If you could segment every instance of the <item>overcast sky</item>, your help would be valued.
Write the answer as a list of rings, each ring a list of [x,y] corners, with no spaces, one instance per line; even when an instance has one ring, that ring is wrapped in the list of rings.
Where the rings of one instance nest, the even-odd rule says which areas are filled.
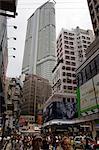
[[[10,27],[8,27],[8,37],[15,37],[18,39],[15,41],[12,39],[8,40],[8,41],[9,61],[8,66],[7,76],[11,77],[15,77],[20,75],[21,74],[21,70],[23,57],[25,40],[27,24],[27,20],[39,6],[46,2],[46,0],[18,0],[17,10],[18,14],[18,15],[15,19],[11,18],[8,19],[8,25],[17,25],[17,30],[14,29]],[[92,29],[92,26],[88,8],[87,4],[87,0],[56,0],[56,6],[55,4],[56,12],[56,35],[58,35],[61,29],[62,28],[71,29],[76,27],[77,26],[84,29]],[[14,51],[10,48],[15,46],[16,50],[17,51]],[[15,55],[16,58],[12,58],[11,55]]]

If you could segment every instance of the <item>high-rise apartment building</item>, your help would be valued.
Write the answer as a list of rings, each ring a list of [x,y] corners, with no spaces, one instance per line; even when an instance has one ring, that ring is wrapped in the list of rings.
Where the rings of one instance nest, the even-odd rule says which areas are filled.
[[[87,0],[89,8],[91,18],[93,26],[94,32],[97,38],[98,35],[99,37],[99,0]]]
[[[87,29],[89,30],[81,29],[78,27],[77,26],[75,30],[74,28],[75,36],[75,46],[74,44],[75,48],[76,62],[77,67],[81,65],[83,61],[84,62],[86,59],[86,51],[87,49],[93,41],[94,40],[94,36],[92,30]]]
[[[57,64],[53,70],[53,93],[75,93],[76,87],[76,72],[75,72],[77,67],[84,61],[86,57],[85,53],[87,48],[93,40],[92,30],[84,30],[77,27],[78,28],[74,29],[71,31],[64,29],[62,29],[58,37],[56,45],[57,47]]]
[[[45,102],[46,100],[47,102],[47,100],[51,94],[51,84],[50,86],[49,81],[43,78],[36,75],[30,74],[32,75],[26,75],[23,87],[23,101],[21,105],[21,114],[24,115],[31,115],[35,117],[35,120],[33,121],[38,121],[36,120],[38,116],[38,115],[42,115],[43,106]]]
[[[55,17],[55,10],[54,5],[56,5],[52,2],[48,1],[36,10],[33,14],[28,20],[27,30],[25,43],[25,47],[23,60],[22,73],[35,74],[36,74],[42,77],[51,81],[52,77],[52,71],[53,67],[55,64],[55,41],[56,36]]]
[[[75,41],[75,36],[74,31],[70,31],[62,29],[62,30],[58,37],[57,42],[57,64],[53,70],[53,93],[57,92],[58,93],[66,93],[67,91],[73,93],[73,92],[76,88],[75,74],[76,66],[75,49],[75,45],[74,47]]]
[[[6,121],[6,126],[11,127],[9,128],[13,128],[13,127],[18,125],[18,120],[20,113],[20,105],[22,98],[22,89],[21,85],[20,80],[19,78],[7,78],[6,81],[6,89],[7,93],[6,98],[7,102],[6,103],[7,108],[6,113],[7,111],[7,116],[5,116],[9,119]]]
[[[6,104],[5,97],[5,83],[6,73],[8,61],[8,55],[7,40],[7,18],[4,16],[0,16],[0,115],[1,117],[3,112],[4,114],[5,108],[5,102]]]

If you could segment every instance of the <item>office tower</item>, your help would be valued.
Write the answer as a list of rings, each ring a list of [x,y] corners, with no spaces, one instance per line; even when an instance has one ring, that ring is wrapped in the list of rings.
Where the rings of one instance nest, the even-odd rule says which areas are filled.
[[[38,115],[42,115],[43,106],[45,102],[49,97],[51,94],[51,84],[50,86],[49,81],[43,78],[36,75],[30,74],[32,75],[26,75],[23,87],[23,101],[21,105],[21,114],[24,115],[30,115],[34,116],[34,122],[38,121],[37,120]]]
[[[22,73],[27,74],[36,74],[42,77],[51,81],[52,77],[52,70],[55,63],[55,35],[56,37],[55,29],[56,31],[55,22],[55,10],[54,5],[56,5],[52,2],[48,1],[36,10],[33,14],[28,20],[27,30],[25,44],[24,55],[23,60]]]
[[[89,9],[92,22],[95,35],[97,36],[95,37],[99,36],[99,0],[87,0]]]

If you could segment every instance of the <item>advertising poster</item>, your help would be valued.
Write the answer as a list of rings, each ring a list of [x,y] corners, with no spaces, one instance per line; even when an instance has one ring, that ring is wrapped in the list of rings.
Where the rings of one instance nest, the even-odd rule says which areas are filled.
[[[81,112],[85,112],[92,108],[94,108],[96,105],[96,101],[94,89],[93,84],[93,82],[91,78],[89,81],[84,84],[80,87],[80,107],[81,111],[80,109]]]
[[[99,105],[99,74],[97,74],[93,79],[95,89],[96,97],[97,101],[96,99],[97,105]]]
[[[77,114],[76,111],[77,113],[76,102],[72,102],[62,101],[56,101],[54,102],[53,102],[45,109],[43,114],[44,118],[44,122],[46,122],[50,120],[57,119],[63,119],[61,120],[71,119],[75,118]]]

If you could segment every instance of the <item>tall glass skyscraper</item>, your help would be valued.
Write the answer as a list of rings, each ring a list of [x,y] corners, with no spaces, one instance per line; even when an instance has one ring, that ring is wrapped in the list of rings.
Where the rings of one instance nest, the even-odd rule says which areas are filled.
[[[51,83],[52,75],[52,70],[55,64],[55,46],[56,36],[55,17],[55,9],[54,7],[55,3],[48,1],[36,10],[33,14],[28,20],[27,30],[25,44],[24,55],[23,60],[22,73],[35,74],[36,74],[44,78],[49,80]]]

